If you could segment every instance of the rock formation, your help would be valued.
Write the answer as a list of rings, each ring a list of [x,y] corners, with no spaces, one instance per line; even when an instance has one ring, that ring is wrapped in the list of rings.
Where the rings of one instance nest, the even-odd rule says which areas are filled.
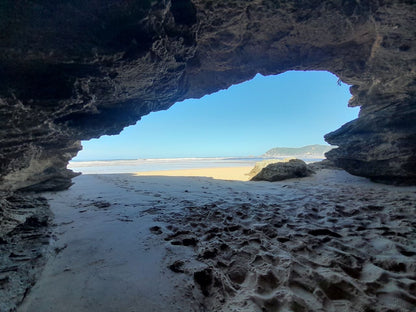
[[[308,165],[307,165],[310,170],[315,172],[323,169],[340,170],[340,168],[336,166],[333,162],[327,159],[323,159],[323,160],[316,162],[309,163]]]
[[[118,134],[123,128],[134,123],[149,112],[166,109],[178,101],[188,98],[197,98],[252,78],[257,73],[265,75],[278,74],[288,70],[326,70],[335,74],[344,82],[352,85],[350,106],[362,106],[359,118],[326,136],[327,142],[340,146],[328,154],[328,158],[351,173],[386,182],[416,183],[416,114],[415,95],[416,91],[415,30],[416,5],[409,0],[381,1],[330,0],[326,1],[229,0],[225,1],[190,0],[136,1],[20,1],[4,0],[0,5],[0,154],[0,190],[29,188],[33,190],[65,188],[69,186],[72,173],[66,169],[66,164],[81,148],[80,141],[101,136]]]
[[[10,196],[0,193],[0,311],[16,311],[16,305],[20,303],[38,278],[46,261],[46,257],[49,243],[51,240],[50,219],[51,213],[46,199],[35,195],[25,195],[14,194]]]
[[[299,159],[291,159],[287,161],[262,162],[258,163],[257,162],[255,167],[249,174],[251,178],[250,181],[268,181],[272,182],[277,181],[281,181],[286,179],[306,177],[312,174],[314,171],[310,170],[305,162]]]

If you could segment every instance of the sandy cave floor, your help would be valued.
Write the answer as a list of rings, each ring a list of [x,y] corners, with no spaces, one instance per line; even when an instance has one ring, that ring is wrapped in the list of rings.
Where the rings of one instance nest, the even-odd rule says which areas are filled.
[[[416,187],[395,187],[372,183],[365,179],[352,176],[340,170],[322,170],[312,177],[272,183],[229,181],[198,177],[175,177],[120,175],[84,175],[74,179],[75,184],[68,191],[46,194],[54,214],[54,223],[50,256],[38,281],[17,311],[102,311],[296,311],[416,311]]]

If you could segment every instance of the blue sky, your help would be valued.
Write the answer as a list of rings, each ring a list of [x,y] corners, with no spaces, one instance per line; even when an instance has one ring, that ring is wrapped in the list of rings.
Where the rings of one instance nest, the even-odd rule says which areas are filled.
[[[207,96],[200,99],[190,99],[175,104],[167,111],[155,112],[143,117],[136,125],[125,128],[121,134],[116,136],[107,136],[83,142],[84,148],[74,160],[133,159],[142,158],[242,156],[257,156],[274,147],[298,147],[311,144],[326,144],[322,136],[358,116],[358,108],[348,108],[347,103],[350,97],[349,86],[345,84],[337,85],[337,76],[321,71],[296,72],[292,71],[275,76],[266,76],[257,75],[254,79]]]

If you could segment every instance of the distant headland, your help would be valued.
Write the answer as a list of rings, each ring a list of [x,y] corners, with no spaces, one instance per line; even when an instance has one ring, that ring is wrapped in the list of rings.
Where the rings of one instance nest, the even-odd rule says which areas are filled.
[[[309,145],[301,147],[296,148],[288,147],[276,147],[269,150],[261,156],[265,158],[274,157],[285,157],[308,158],[325,158],[325,153],[334,148],[333,146],[314,144],[316,145]]]

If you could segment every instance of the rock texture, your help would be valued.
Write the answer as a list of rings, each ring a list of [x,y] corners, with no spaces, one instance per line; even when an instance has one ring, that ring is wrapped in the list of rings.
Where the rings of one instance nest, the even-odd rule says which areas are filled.
[[[51,215],[47,199],[29,194],[15,194],[13,195],[0,193],[0,311],[16,311],[16,307],[24,298],[39,276],[46,261],[47,250],[51,238],[50,219]]]
[[[307,164],[303,161],[299,159],[291,159],[287,161],[268,161],[257,163],[255,167],[249,174],[251,177],[251,181],[271,181],[269,182],[279,181],[292,178],[298,178],[305,177],[310,175],[314,172],[308,168]]]
[[[260,161],[255,163],[255,165],[252,170],[248,173],[249,178],[253,177],[259,173],[260,173],[261,170],[270,164],[278,163],[283,162],[288,162],[292,159],[294,159],[295,158],[287,157],[289,158],[281,159],[268,159]]]
[[[340,168],[336,166],[333,162],[327,159],[323,159],[325,160],[310,163],[307,165],[309,169],[316,172],[317,171],[324,169],[340,170]]]
[[[66,169],[66,164],[81,148],[79,141],[117,133],[150,112],[166,109],[178,101],[188,98],[197,98],[251,78],[258,73],[265,75],[278,74],[288,70],[327,70],[337,75],[343,81],[351,85],[352,98],[349,105],[362,107],[359,118],[327,136],[325,140],[340,147],[328,153],[328,158],[351,173],[383,181],[416,182],[416,154],[415,95],[416,91],[415,30],[416,7],[412,1],[365,1],[343,0],[319,1],[232,0],[222,1],[191,0],[137,1],[96,0],[92,1],[22,1],[4,0],[0,5],[0,159],[0,189],[12,190],[30,187],[34,190],[68,188],[73,174]]]

